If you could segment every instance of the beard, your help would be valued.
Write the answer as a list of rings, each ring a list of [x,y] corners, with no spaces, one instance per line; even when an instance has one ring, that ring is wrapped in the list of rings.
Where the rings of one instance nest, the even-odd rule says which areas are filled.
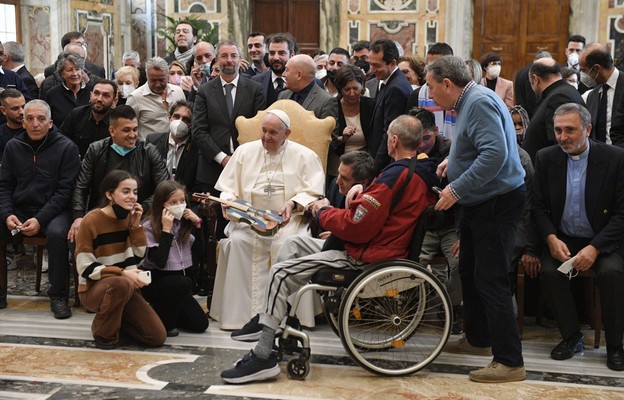
[[[273,72],[278,75],[281,75],[285,70],[285,64],[283,64],[280,62],[274,62],[273,64],[272,62],[270,67]]]

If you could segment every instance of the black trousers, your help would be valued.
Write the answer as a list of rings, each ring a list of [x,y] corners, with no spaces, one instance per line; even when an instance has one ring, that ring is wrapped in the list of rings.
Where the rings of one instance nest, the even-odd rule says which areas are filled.
[[[592,268],[596,274],[596,281],[599,291],[606,342],[610,346],[618,346],[622,344],[624,329],[624,260],[620,254],[616,253],[599,254]],[[557,322],[562,338],[567,339],[580,329],[579,321],[576,307],[568,276],[556,270],[562,263],[552,258],[547,247],[542,253],[541,262],[541,279],[544,285],[544,290]],[[590,239],[572,238],[559,233],[558,238],[567,244],[572,256],[589,244]]]
[[[472,345],[482,347],[492,346],[493,360],[510,367],[523,366],[523,361],[521,345],[514,313],[508,272],[511,260],[516,231],[521,218],[526,200],[526,191],[523,185],[513,191],[497,196],[476,205],[462,207],[460,222],[460,247],[459,266],[464,306],[464,327],[467,339]]]
[[[152,276],[152,280],[151,284],[142,288],[142,293],[145,299],[149,302],[160,318],[167,331],[176,328],[180,328],[190,331],[199,333],[205,331],[208,326],[208,320],[206,314],[194,298],[191,293],[193,282],[189,276],[184,275],[183,271],[167,271],[151,270]]]

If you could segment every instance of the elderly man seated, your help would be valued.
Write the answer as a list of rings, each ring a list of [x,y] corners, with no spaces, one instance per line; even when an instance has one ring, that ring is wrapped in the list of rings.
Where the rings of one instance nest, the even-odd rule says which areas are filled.
[[[244,223],[230,222],[225,229],[226,238],[220,241],[220,252],[210,312],[210,316],[220,322],[221,329],[239,329],[252,317],[264,309],[266,298],[262,292],[268,278],[270,266],[283,240],[292,235],[310,235],[307,223],[302,222],[301,211],[323,194],[324,178],[323,167],[319,158],[313,151],[297,143],[288,140],[290,124],[289,116],[281,110],[271,110],[263,117],[261,139],[238,146],[214,187],[220,191],[222,199],[241,199],[251,203],[255,208],[278,210],[284,219],[281,229],[275,236],[261,236]],[[314,317],[310,306],[307,315],[300,315],[302,323],[307,326],[314,326]]]
[[[32,236],[42,233],[46,235],[49,258],[49,276],[50,286],[48,293],[54,318],[64,319],[71,317],[71,311],[68,305],[68,295],[67,280],[69,272],[69,251],[66,236],[71,224],[70,201],[73,186],[80,169],[80,160],[77,146],[69,139],[62,135],[52,123],[50,106],[42,100],[31,100],[24,108],[24,119],[23,123],[25,130],[7,143],[0,170],[0,212],[5,225],[0,228],[0,237],[7,238],[17,235]],[[6,307],[6,287],[0,290],[0,308]]]

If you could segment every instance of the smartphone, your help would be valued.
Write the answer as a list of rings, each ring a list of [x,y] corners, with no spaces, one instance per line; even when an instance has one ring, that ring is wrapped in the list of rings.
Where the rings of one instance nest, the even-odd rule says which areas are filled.
[[[147,270],[146,271],[142,271],[138,274],[141,280],[147,285],[149,285],[151,282],[151,271]]]

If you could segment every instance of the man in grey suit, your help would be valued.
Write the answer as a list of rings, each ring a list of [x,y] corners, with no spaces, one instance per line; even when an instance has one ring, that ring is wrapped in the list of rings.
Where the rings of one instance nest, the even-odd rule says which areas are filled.
[[[287,63],[285,70],[282,75],[286,82],[286,90],[284,90],[278,95],[278,99],[291,99],[298,102],[305,109],[313,112],[317,118],[323,119],[331,115],[337,122],[339,113],[339,104],[337,100],[322,87],[317,84],[315,78],[316,66],[313,60],[310,56],[301,54],[293,56]],[[329,163],[327,172],[328,184],[333,176],[337,176],[337,164]],[[332,139],[335,140],[340,135],[338,122],[332,134]]]
[[[338,103],[336,99],[315,83],[315,76],[316,68],[313,59],[307,55],[295,55],[287,62],[285,71],[282,75],[285,79],[287,89],[283,91],[279,94],[278,99],[291,99],[298,102],[306,110],[313,111],[316,117],[322,119],[328,116],[338,119]]]
[[[225,40],[219,43],[217,47],[217,60],[221,73],[220,78],[211,80],[199,87],[195,100],[193,114],[193,141],[199,152],[196,184],[198,190],[218,195],[214,186],[223,168],[229,160],[232,153],[238,145],[238,134],[234,122],[238,116],[244,116],[250,118],[256,115],[263,101],[262,89],[260,84],[239,75],[239,71],[242,55],[241,49],[235,41]]]
[[[591,138],[600,141],[624,147],[624,128],[623,124],[624,110],[621,103],[624,90],[624,75],[615,67],[610,51],[603,45],[599,43],[591,43],[582,51],[579,61],[579,65],[583,80],[587,86],[594,86],[586,98],[587,107],[591,114],[592,129]]]

